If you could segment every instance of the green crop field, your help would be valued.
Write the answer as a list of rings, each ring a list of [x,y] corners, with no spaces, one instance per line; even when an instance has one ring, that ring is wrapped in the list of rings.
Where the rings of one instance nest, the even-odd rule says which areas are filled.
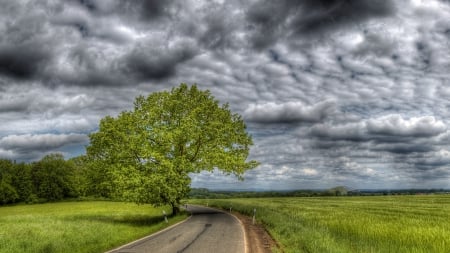
[[[273,198],[206,200],[192,200],[198,204],[207,204],[227,209],[232,205],[232,209],[251,216],[255,207],[257,221],[262,223],[280,245],[282,250],[287,253],[292,252],[329,253],[350,252],[373,253],[377,252],[408,253],[428,253],[439,252],[446,253],[450,252],[450,195],[420,195],[415,196],[387,196],[365,197],[332,197],[310,198]]]
[[[98,201],[94,202],[68,202],[31,205],[24,205],[0,207],[0,253],[35,252],[49,253],[54,252],[91,252],[100,253],[147,235],[186,218],[186,214],[170,218],[168,224],[163,221],[162,210],[170,211],[170,207],[155,208],[149,205],[138,205],[131,203]]]

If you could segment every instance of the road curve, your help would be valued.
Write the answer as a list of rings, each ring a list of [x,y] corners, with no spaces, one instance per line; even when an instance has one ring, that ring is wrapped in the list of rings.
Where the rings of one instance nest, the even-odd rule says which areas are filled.
[[[180,224],[163,231],[139,240],[108,252],[109,253],[204,253],[245,253],[245,239],[244,230],[239,220],[235,217],[229,214],[215,209],[204,207],[188,205],[187,210],[192,213],[192,217]]]

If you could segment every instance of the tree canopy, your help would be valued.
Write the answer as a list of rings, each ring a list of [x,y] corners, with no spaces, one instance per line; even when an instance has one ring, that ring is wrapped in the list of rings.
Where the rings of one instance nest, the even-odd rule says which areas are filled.
[[[243,173],[248,170],[254,168],[259,164],[255,161],[247,161],[250,146],[253,145],[251,136],[246,132],[246,126],[240,115],[231,112],[227,103],[221,106],[208,90],[199,90],[196,85],[190,86],[182,84],[169,92],[165,91],[153,93],[146,97],[142,96],[136,97],[133,111],[124,111],[116,117],[107,116],[100,121],[99,130],[94,133],[90,134],[90,144],[87,148],[87,155],[93,166],[103,171],[112,182],[113,195],[122,199],[139,203],[170,204],[175,212],[180,201],[189,194],[191,180],[188,174],[218,169],[226,174],[233,174],[242,179]]]

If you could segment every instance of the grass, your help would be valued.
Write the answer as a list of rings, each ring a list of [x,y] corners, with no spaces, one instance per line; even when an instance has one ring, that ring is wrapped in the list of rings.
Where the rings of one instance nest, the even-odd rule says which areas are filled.
[[[96,201],[88,202],[67,202],[32,205],[24,205],[0,207],[0,253],[33,252],[43,252],[47,253],[60,252],[84,253],[91,252],[104,252],[167,227],[186,218],[186,213],[169,219],[169,224],[165,223],[162,214],[163,209],[170,212],[170,207],[155,208],[149,205],[138,205],[131,203]]]
[[[232,206],[234,210],[251,216],[255,207],[257,221],[263,223],[269,232],[280,245],[284,252],[316,252],[325,253],[356,252],[373,253],[378,252],[413,253],[446,253],[450,252],[450,195],[426,195],[424,196],[388,196],[366,197],[332,197],[310,198],[280,198],[244,199],[208,200],[210,206],[215,206],[227,209]],[[206,200],[194,200],[193,202],[200,204],[205,204]]]

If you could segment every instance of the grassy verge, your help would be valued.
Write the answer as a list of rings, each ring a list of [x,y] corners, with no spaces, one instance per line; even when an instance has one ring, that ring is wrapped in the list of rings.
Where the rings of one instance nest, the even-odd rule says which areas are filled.
[[[210,206],[215,206],[227,209],[231,206],[235,210],[251,216],[255,207],[257,220],[263,223],[272,235],[281,245],[284,252],[328,252],[333,253],[346,252],[362,252],[431,253],[436,252],[448,253],[450,248],[450,195],[431,195],[427,196],[393,196],[371,197],[338,197],[306,198],[275,198],[208,200]],[[192,200],[198,204],[205,204],[206,200]]]
[[[71,252],[75,253],[96,252],[104,252],[111,249],[162,229],[170,225],[185,219],[187,215],[183,214],[169,219],[169,224],[165,223],[162,214],[163,210],[170,211],[170,207],[155,208],[149,205],[138,205],[130,203],[95,201],[87,202],[68,202],[33,205],[25,205],[0,207],[0,253],[33,252]]]

